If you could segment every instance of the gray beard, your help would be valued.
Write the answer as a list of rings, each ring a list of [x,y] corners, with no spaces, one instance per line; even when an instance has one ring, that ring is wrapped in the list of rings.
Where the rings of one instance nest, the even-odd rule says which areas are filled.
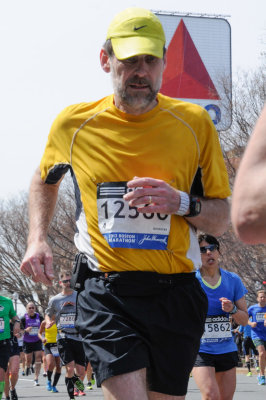
[[[118,90],[118,96],[120,97],[124,104],[129,105],[127,106],[133,107],[139,110],[144,109],[151,103],[155,100],[158,92],[156,91],[151,91],[146,95],[141,94],[131,95],[124,90]]]
[[[118,98],[120,98],[123,103],[124,104],[135,109],[136,111],[140,111],[144,110],[155,100],[158,93],[161,85],[161,80],[155,89],[151,87],[150,82],[144,78],[140,78],[137,76],[132,77],[131,79],[127,81],[123,87],[119,85],[117,77],[113,74],[114,91]],[[130,84],[135,84],[147,84],[150,90],[148,94],[140,93],[136,93],[133,95],[129,94],[127,90]]]

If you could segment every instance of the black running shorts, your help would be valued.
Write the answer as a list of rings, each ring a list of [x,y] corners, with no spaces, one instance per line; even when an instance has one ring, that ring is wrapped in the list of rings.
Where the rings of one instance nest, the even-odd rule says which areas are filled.
[[[244,353],[245,355],[249,355],[251,349],[252,351],[253,349],[254,355],[258,355],[258,352],[251,338],[252,337],[248,337],[244,338],[243,349],[244,347]]]
[[[215,368],[215,372],[223,372],[229,370],[238,366],[238,357],[237,350],[233,352],[226,353],[220,354],[214,354],[204,353],[200,352],[197,356],[194,367],[213,367]]]
[[[111,273],[97,277],[88,278],[85,283],[85,290],[78,295],[76,325],[83,337],[86,356],[90,361],[96,375],[98,387],[105,380],[113,376],[147,368],[147,379],[149,390],[170,395],[182,396],[186,394],[190,371],[193,367],[200,343],[200,339],[204,331],[204,326],[207,310],[207,299],[194,273],[166,275],[149,272],[134,272]]]
[[[85,367],[86,364],[84,348],[83,347],[82,341],[69,338],[62,338],[64,339],[59,339],[57,342],[59,354],[63,365],[66,365],[73,361],[77,364],[78,364]]]
[[[20,351],[19,348],[18,343],[12,340],[10,340],[10,357],[12,357],[16,355],[20,356],[18,355],[20,355]]]
[[[7,368],[10,356],[10,341],[7,339],[5,340],[0,341],[0,368],[2,368],[5,372],[7,369]]]
[[[23,351],[25,354],[29,354],[36,351],[42,351],[42,343],[40,340],[36,342],[23,342]]]

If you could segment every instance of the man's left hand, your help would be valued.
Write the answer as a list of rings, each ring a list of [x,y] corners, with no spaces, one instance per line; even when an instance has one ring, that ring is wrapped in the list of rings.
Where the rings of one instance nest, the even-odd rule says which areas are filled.
[[[165,181],[148,177],[134,177],[134,179],[128,182],[128,188],[133,189],[133,190],[124,195],[124,200],[128,201],[130,207],[137,207],[139,212],[144,213],[151,213],[153,212],[165,214],[173,214],[178,211],[180,204],[180,198],[179,191],[167,183]]]

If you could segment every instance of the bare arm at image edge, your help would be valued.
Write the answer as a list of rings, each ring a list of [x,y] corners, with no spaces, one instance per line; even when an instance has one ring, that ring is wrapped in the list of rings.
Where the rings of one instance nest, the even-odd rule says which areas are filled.
[[[51,249],[47,242],[47,234],[49,226],[53,216],[58,194],[59,182],[55,184],[46,184],[42,181],[39,167],[33,176],[29,193],[29,227],[28,244],[26,252],[20,268],[23,273],[28,276],[32,276],[32,279],[36,282],[41,282],[47,285],[51,285],[54,277],[53,266],[52,267],[53,259]]]
[[[264,108],[251,136],[240,165],[235,181],[232,200],[232,223],[237,236],[241,240],[245,243],[252,244],[266,243],[266,153],[266,105]]]

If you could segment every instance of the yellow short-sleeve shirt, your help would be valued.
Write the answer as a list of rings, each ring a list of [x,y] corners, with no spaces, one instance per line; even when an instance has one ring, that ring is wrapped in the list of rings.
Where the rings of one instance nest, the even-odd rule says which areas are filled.
[[[104,271],[141,270],[168,273],[190,272],[200,265],[199,249],[194,230],[183,217],[172,215],[149,214],[143,215],[123,201],[123,195],[127,190],[126,182],[135,176],[162,179],[177,189],[189,193],[199,167],[204,197],[226,199],[230,194],[228,178],[216,130],[206,110],[197,105],[177,100],[158,94],[158,105],[147,113],[137,116],[123,113],[113,105],[113,94],[97,102],[84,103],[68,107],[59,114],[53,124],[41,163],[41,177],[47,183],[55,183],[67,169],[71,169],[76,192],[77,204],[77,233],[74,240],[78,250],[87,254],[93,269]]]

